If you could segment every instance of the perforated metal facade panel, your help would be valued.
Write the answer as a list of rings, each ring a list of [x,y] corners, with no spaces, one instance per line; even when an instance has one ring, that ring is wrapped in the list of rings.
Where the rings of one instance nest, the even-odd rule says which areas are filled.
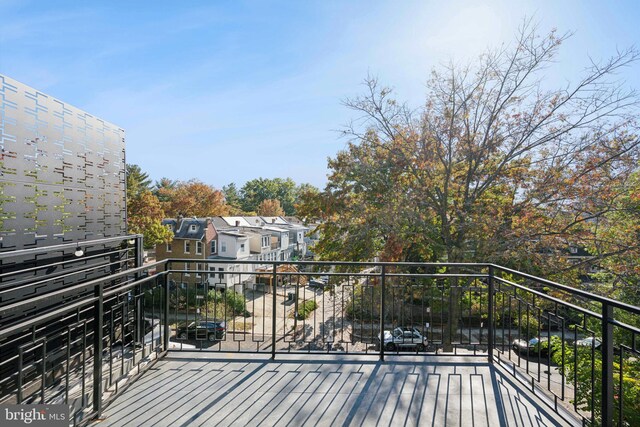
[[[0,74],[0,252],[117,236],[126,234],[126,216],[124,131],[118,127],[10,78]]]

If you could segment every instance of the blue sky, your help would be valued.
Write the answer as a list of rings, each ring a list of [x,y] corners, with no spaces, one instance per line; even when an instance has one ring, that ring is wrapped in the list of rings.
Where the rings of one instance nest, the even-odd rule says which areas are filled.
[[[417,107],[424,100],[425,84],[431,68],[451,59],[461,63],[473,59],[487,47],[509,42],[524,15],[534,16],[544,30],[574,31],[573,37],[564,44],[557,66],[549,70],[549,82],[563,83],[576,77],[590,57],[601,58],[640,42],[640,4],[635,1],[295,1],[220,1],[216,2],[160,1],[107,1],[101,2],[0,0],[0,72],[118,125],[127,131],[127,162],[138,164],[155,179],[166,177],[183,180],[195,178],[219,188],[233,181],[240,185],[256,177],[288,177],[322,187],[326,183],[327,159],[345,146],[337,131],[355,115],[340,104],[342,99],[360,94],[362,80],[369,72],[396,90],[397,97]],[[640,66],[636,65],[622,75],[632,87],[640,88]]]

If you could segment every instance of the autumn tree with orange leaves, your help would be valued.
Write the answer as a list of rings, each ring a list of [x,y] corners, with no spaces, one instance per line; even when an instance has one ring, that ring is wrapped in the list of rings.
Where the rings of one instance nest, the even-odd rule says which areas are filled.
[[[280,216],[285,215],[285,213],[281,206],[279,201],[275,199],[266,199],[259,203],[257,210],[257,214],[261,216]]]
[[[442,66],[431,73],[424,105],[416,110],[394,99],[392,91],[371,77],[365,79],[365,95],[344,101],[359,117],[343,131],[350,140],[348,147],[329,160],[330,180],[316,205],[324,208],[323,238],[315,251],[326,259],[370,259],[381,254],[388,260],[425,261],[429,260],[498,262],[533,272],[556,258],[547,256],[550,251],[566,250],[569,244],[583,245],[594,238],[593,221],[610,211],[609,202],[637,168],[639,140],[635,120],[638,109],[637,95],[617,79],[616,72],[637,62],[639,55],[635,49],[624,50],[601,62],[592,62],[575,82],[559,89],[549,89],[544,77],[568,35],[559,35],[554,31],[542,37],[527,20],[510,46],[488,51],[470,66]]]
[[[187,217],[204,217],[228,215],[229,211],[229,206],[225,203],[225,199],[222,192],[208,185],[196,180],[191,180],[187,182],[179,182],[171,189],[165,189],[166,200],[163,204],[164,211],[168,217],[177,217],[181,215]]]

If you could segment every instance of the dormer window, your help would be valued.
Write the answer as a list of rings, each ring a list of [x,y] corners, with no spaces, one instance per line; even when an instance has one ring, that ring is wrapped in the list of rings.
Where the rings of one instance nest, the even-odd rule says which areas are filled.
[[[190,226],[190,232],[195,232],[197,229],[197,225],[193,224],[191,225]]]
[[[573,254],[577,254],[578,252],[578,248],[573,246],[572,245],[569,249],[570,253]]]

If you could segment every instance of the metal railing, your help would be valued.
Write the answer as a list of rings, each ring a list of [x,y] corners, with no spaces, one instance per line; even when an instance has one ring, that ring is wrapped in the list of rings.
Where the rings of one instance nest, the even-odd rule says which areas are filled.
[[[108,402],[167,351],[267,353],[275,358],[280,354],[363,354],[377,357],[415,355],[479,356],[504,369],[566,419],[589,424],[632,425],[638,415],[637,368],[640,308],[492,264],[304,262],[231,261],[171,259],[142,267],[137,267],[55,291],[66,294],[63,304],[44,313],[3,324],[0,330],[0,399],[19,403],[62,402],[69,404],[77,424],[99,415]],[[2,319],[9,308],[14,313],[33,306],[32,297],[0,309]]]

